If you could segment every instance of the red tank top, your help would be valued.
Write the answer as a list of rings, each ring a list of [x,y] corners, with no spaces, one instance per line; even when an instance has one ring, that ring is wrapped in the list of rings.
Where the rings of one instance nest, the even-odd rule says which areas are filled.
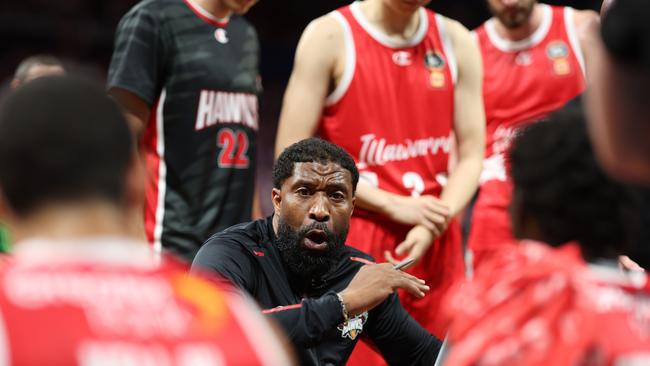
[[[413,38],[404,42],[398,42],[388,37],[367,21],[360,10],[359,3],[355,2],[332,13],[344,29],[346,48],[346,66],[341,82],[329,97],[319,127],[319,133],[321,137],[341,146],[353,156],[359,168],[362,179],[384,190],[403,195],[439,195],[446,178],[453,118],[454,84],[456,66],[450,43],[445,33],[442,17],[422,8],[419,11],[419,25]]]
[[[0,269],[0,364],[31,365],[261,365],[287,364],[283,352],[256,308],[226,285],[220,287],[211,281],[188,274],[186,266],[166,261],[158,265],[140,255],[146,247],[111,243],[102,247],[109,250],[92,250],[74,258],[58,256],[54,251],[44,252],[32,244],[31,250],[20,252]],[[85,250],[83,245],[75,249]]]
[[[573,9],[568,7],[556,7],[542,4],[543,16],[540,26],[529,38],[515,42],[508,41],[500,37],[495,30],[496,19],[490,19],[474,32],[480,46],[484,67],[484,83],[483,90],[487,125],[486,132],[486,153],[487,159],[481,181],[495,179],[505,181],[506,170],[501,155],[509,149],[511,139],[518,128],[528,123],[543,118],[582,92],[585,87],[583,58],[573,24]]]

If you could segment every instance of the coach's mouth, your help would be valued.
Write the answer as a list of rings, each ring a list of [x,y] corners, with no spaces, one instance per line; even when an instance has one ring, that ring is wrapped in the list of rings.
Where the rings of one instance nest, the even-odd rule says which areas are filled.
[[[310,250],[319,251],[325,251],[328,246],[327,239],[328,239],[326,231],[315,229],[308,231],[305,235],[303,242],[304,247]]]

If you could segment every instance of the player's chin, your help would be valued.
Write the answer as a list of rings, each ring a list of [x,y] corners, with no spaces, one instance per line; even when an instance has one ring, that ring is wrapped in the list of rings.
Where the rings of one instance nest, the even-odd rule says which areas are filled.
[[[259,0],[247,0],[245,1],[240,1],[239,0],[237,8],[233,11],[239,15],[243,15],[247,13],[258,1]]]

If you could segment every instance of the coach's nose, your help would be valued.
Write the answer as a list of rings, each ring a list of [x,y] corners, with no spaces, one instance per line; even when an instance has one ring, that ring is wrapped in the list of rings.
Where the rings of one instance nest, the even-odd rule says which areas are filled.
[[[324,192],[319,192],[314,195],[312,204],[309,213],[309,218],[316,221],[321,222],[325,222],[329,221],[330,217],[329,204],[327,194]]]

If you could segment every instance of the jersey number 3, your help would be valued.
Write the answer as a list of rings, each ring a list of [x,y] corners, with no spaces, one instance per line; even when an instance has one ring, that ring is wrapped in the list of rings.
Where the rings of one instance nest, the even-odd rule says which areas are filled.
[[[248,138],[245,132],[238,130],[234,131],[228,128],[223,128],[218,132],[217,139],[217,143],[221,150],[218,159],[218,165],[222,168],[231,168],[231,167],[243,169],[249,167],[249,159],[247,155],[249,144]]]

